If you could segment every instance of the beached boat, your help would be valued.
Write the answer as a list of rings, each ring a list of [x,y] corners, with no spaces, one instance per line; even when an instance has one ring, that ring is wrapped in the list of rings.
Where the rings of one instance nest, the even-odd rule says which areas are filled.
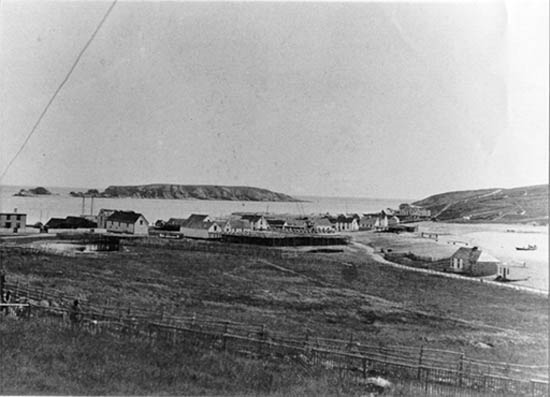
[[[532,251],[537,250],[537,247],[538,246],[529,244],[528,246],[524,247],[516,247],[516,250],[527,251]]]

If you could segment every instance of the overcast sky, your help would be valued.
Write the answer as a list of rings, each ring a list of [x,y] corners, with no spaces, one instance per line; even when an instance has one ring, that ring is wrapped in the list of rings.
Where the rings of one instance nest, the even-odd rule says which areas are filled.
[[[110,184],[164,183],[250,185],[297,195],[313,195],[418,198],[444,191],[490,187],[506,187],[548,183],[548,1],[514,2],[364,3],[303,3],[119,2],[96,37],[33,136],[6,175],[2,184],[106,188]],[[111,3],[104,2],[1,1],[1,122],[0,171],[4,170]]]

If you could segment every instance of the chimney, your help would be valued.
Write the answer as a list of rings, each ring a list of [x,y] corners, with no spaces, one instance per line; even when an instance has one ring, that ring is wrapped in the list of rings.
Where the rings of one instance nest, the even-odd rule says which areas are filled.
[[[16,208],[14,208],[13,212],[16,213],[17,213],[18,209]]]

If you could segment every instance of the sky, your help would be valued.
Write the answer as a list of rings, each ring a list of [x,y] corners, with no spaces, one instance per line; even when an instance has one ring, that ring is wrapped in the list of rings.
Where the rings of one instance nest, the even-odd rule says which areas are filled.
[[[479,188],[519,186],[548,183],[548,1],[519,1],[339,3],[199,2],[118,2],[31,138],[0,183],[6,185],[85,187],[103,189],[109,185],[160,183],[243,185],[262,187],[289,194],[351,197],[418,198],[441,192]],[[0,173],[8,165],[110,5],[110,2],[42,1],[4,1],[0,3],[1,124]]]

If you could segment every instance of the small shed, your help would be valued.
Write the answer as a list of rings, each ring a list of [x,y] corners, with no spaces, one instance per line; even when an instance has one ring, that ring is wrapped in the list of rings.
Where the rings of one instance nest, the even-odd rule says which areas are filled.
[[[489,254],[481,250],[477,247],[461,247],[451,256],[448,271],[473,276],[488,276],[496,274],[500,263],[500,261]]]

